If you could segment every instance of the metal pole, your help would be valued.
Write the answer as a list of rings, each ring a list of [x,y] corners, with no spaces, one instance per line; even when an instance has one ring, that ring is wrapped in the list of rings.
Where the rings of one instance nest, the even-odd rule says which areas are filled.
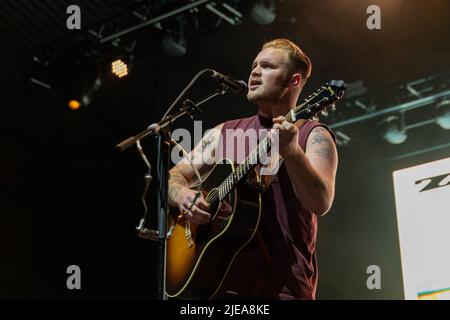
[[[134,26],[116,33],[106,37],[100,40],[100,43],[104,43],[115,39],[119,37],[124,35],[142,28],[146,26],[151,25],[173,16],[201,5],[213,0],[199,0],[167,13]]]
[[[167,222],[168,206],[167,202],[168,184],[168,162],[170,145],[168,145],[164,137],[160,134],[158,137],[158,154],[157,158],[158,182],[158,224],[158,271],[157,273],[158,277],[157,281],[158,285],[158,300],[167,300],[166,289],[166,253],[167,231]]]
[[[450,96],[450,90],[442,92],[426,97],[422,98],[412,101],[400,104],[392,107],[368,114],[362,116],[356,117],[333,124],[329,126],[332,130],[338,128],[355,123],[363,121],[386,114],[391,113],[409,110],[421,107],[434,102],[443,97]]]

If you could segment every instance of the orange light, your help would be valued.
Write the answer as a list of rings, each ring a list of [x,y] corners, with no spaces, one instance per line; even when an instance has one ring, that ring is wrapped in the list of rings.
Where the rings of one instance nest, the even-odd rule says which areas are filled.
[[[78,110],[80,107],[80,102],[75,100],[70,100],[68,103],[69,108],[73,110]]]
[[[127,64],[120,59],[113,61],[111,65],[112,67],[112,73],[116,75],[117,77],[121,78],[127,75],[128,75],[128,68]]]

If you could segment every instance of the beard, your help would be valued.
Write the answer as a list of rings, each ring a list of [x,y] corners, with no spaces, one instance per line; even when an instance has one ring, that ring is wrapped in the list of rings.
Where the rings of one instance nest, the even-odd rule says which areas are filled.
[[[247,99],[251,102],[256,104],[265,103],[275,102],[280,100],[283,97],[286,92],[286,88],[278,87],[279,88],[274,88],[270,91],[265,88],[261,85],[254,90],[249,90],[247,94]]]
[[[274,83],[267,86],[263,83],[258,86],[255,90],[249,90],[247,94],[247,99],[251,102],[256,104],[267,103],[279,102],[286,94],[289,88],[290,75],[287,74],[279,80]]]

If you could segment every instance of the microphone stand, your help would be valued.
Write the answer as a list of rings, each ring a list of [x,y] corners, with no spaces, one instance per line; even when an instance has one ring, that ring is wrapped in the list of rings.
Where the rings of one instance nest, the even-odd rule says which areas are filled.
[[[136,144],[148,167],[150,167],[140,146],[140,140],[148,136],[158,137],[157,158],[158,198],[157,208],[158,230],[150,230],[144,227],[147,213],[147,209],[144,205],[144,214],[137,228],[139,237],[155,241],[158,241],[158,299],[163,300],[167,300],[166,287],[166,253],[167,231],[167,216],[169,212],[168,203],[168,173],[170,165],[170,140],[171,132],[170,127],[173,122],[187,115],[192,119],[194,114],[203,112],[198,106],[219,95],[223,95],[228,89],[226,85],[220,84],[219,88],[213,93],[197,102],[193,102],[187,99],[183,103],[179,111],[172,115],[168,115],[158,123],[151,124],[147,128],[136,135],[128,138],[116,145],[116,147],[119,151],[123,151]],[[146,177],[145,194],[151,179],[149,172]]]

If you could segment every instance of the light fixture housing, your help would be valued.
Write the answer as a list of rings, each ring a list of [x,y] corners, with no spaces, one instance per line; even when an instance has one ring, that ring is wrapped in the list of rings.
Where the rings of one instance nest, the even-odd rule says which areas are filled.
[[[438,103],[436,106],[437,115],[435,119],[437,124],[443,129],[446,130],[450,130],[450,100],[446,99]]]
[[[258,24],[263,25],[268,25],[275,21],[276,18],[274,1],[272,0],[259,0],[254,3],[250,10],[250,15]]]
[[[402,119],[403,115],[401,113],[400,116],[392,115],[384,119],[377,124],[380,128],[381,134],[384,139],[391,144],[397,145],[404,143],[407,139],[407,133],[404,124],[404,119]]]

